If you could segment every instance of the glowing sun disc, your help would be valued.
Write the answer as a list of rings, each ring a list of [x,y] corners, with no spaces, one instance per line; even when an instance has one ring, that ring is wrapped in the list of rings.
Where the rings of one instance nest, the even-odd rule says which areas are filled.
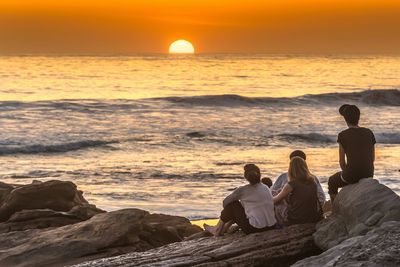
[[[169,53],[172,54],[193,54],[195,51],[193,45],[189,42],[185,40],[178,40],[174,42],[169,46]]]

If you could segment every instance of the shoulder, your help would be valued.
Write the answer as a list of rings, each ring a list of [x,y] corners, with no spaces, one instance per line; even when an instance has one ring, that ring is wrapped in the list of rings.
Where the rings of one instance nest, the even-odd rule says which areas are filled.
[[[341,131],[338,135],[337,141],[340,143],[342,143],[345,138],[346,140],[346,136],[350,135],[349,134],[349,129],[348,129]]]
[[[299,182],[295,180],[291,181],[287,181],[289,182],[287,184],[293,188],[297,186]]]
[[[363,131],[364,131],[368,133],[373,136],[374,136],[374,134],[372,130],[371,129],[362,127]]]
[[[277,181],[278,182],[284,182],[286,183],[288,175],[287,171],[286,173],[282,173],[282,174],[278,176]]]
[[[372,130],[368,128],[362,127],[361,128],[366,134],[370,136],[373,141],[375,141],[375,136]]]
[[[232,193],[233,194],[239,194],[245,191],[246,191],[246,189],[247,185],[243,185],[245,186],[240,186],[233,190]]]
[[[311,176],[318,185],[320,183],[318,178],[316,178],[318,177],[312,174]]]
[[[340,137],[342,137],[348,135],[350,131],[350,128],[349,128],[347,129],[346,129],[342,131],[337,135]]]

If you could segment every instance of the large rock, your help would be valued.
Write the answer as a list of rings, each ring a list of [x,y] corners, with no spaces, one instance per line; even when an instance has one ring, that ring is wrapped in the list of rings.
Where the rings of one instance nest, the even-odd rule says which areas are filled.
[[[184,237],[200,231],[199,227],[192,225],[187,218],[157,214],[150,214],[145,211],[137,209],[129,209],[99,214],[86,221],[56,228],[34,229],[4,233],[0,235],[0,267],[62,266],[87,260],[111,256],[134,251],[143,251],[174,242],[181,241]],[[62,216],[49,210],[42,210],[43,215],[50,216]],[[18,215],[25,218],[36,215],[28,213]],[[18,216],[11,218],[18,221]],[[65,216],[69,216],[66,212]]]
[[[364,236],[358,236],[347,239],[340,244],[317,256],[311,257],[298,262],[293,267],[317,267],[324,266],[326,267],[341,266],[345,267],[350,266],[391,266],[395,267],[400,266],[400,222],[387,222],[369,232]]]
[[[30,229],[40,229],[54,227],[58,227],[76,223],[86,220],[90,218],[96,214],[104,212],[104,211],[98,209],[92,205],[86,205],[84,206],[77,206],[73,208],[68,212],[60,212],[48,209],[44,209],[24,210],[14,213],[6,222],[0,223],[0,233],[4,233],[16,231],[24,231]]]
[[[82,206],[90,204],[83,198],[81,191],[78,191],[76,185],[71,182],[52,180],[54,181],[40,182],[35,182],[31,184],[18,187],[11,190],[5,189],[2,195],[0,205],[0,222],[5,222],[15,213],[23,210],[44,209],[50,209],[56,211],[61,211],[66,212],[77,206]]]
[[[261,233],[246,235],[240,232],[222,237],[206,237],[195,240],[186,241],[172,244],[144,252],[131,253],[115,257],[105,258],[76,265],[78,267],[147,266],[228,266],[288,266],[298,260],[308,256],[317,254],[321,251],[314,245],[312,238],[312,234],[315,230],[315,224],[306,224],[304,225],[295,225],[287,228],[276,230],[272,230]]]
[[[333,204],[332,210],[333,214],[327,219],[322,221],[317,225],[317,229],[314,235],[315,242],[321,249],[326,250],[335,246],[349,238],[365,234],[369,231],[381,225],[385,222],[392,221],[400,221],[400,197],[387,187],[381,184],[375,179],[367,178],[369,179],[362,179],[359,183],[346,186],[339,192]]]

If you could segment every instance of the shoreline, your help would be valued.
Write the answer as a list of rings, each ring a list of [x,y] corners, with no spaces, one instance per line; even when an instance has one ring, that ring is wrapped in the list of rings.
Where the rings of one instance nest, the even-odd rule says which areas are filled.
[[[202,219],[190,220],[190,222],[193,226],[194,225],[201,227],[203,229],[204,229],[203,224],[205,223],[211,225],[215,225],[217,224],[219,219],[217,218],[213,219]]]

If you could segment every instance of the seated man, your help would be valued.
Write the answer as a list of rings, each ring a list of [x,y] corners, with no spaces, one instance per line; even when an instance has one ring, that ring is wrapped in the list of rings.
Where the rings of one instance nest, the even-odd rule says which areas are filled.
[[[329,178],[328,185],[329,193],[332,204],[338,192],[338,188],[342,187],[346,185],[356,183],[363,178],[373,177],[374,173],[375,148],[374,146],[376,142],[373,132],[370,129],[359,126],[360,111],[357,106],[345,104],[340,107],[339,112],[344,118],[349,128],[339,133],[337,142],[339,143],[339,161],[342,171],[335,174]]]
[[[277,221],[282,224],[286,222],[287,220],[287,213],[288,205],[286,200],[284,200],[279,203],[275,205],[275,213]],[[273,196],[277,196],[281,191],[285,185],[288,181],[288,173],[286,172],[279,176],[271,188],[271,191]],[[321,185],[318,179],[316,177],[315,181],[317,186],[317,190],[318,198],[320,205],[320,207],[323,207],[326,199],[325,194]],[[295,157],[299,157],[305,160],[306,160],[306,155],[303,151],[299,150],[295,150],[289,156],[290,160]]]

